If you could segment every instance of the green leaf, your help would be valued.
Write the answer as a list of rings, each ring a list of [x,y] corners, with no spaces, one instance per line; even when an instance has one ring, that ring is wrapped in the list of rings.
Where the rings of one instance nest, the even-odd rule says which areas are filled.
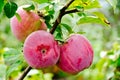
[[[17,12],[15,15],[20,23],[21,19],[21,18],[19,14]]]
[[[117,3],[117,0],[105,0],[113,7],[114,11],[115,11]]]
[[[100,72],[102,70],[105,63],[107,63],[105,58],[103,58],[99,60],[96,65],[96,67]]]
[[[75,0],[70,6],[69,8],[73,8],[77,6],[84,7],[84,9],[88,9],[99,8],[101,7],[98,1],[99,0]]]
[[[100,4],[99,4],[98,0],[94,0],[89,2],[88,1],[87,6],[85,6],[86,9],[90,9],[97,8],[101,8]]]
[[[34,10],[35,8],[35,6],[33,4],[29,6],[24,8],[23,9],[27,11]]]
[[[0,80],[5,80],[6,70],[7,67],[3,64],[0,64]]]
[[[10,66],[8,67],[6,77],[8,78],[12,72],[16,70],[18,67],[19,65],[20,67],[22,63],[23,64],[24,61],[23,56],[20,51],[19,51],[15,49],[9,48],[5,48],[3,54],[4,60],[6,65]]]
[[[50,3],[44,3],[42,5],[41,3],[38,7],[40,8],[38,9],[42,9],[50,5],[48,4]]]
[[[63,41],[63,36],[61,28],[61,26],[58,26],[56,30],[56,32],[55,39],[59,41]]]
[[[39,4],[48,2],[50,0],[32,0],[35,2],[39,3]]]
[[[93,14],[94,14],[99,18],[100,18],[102,22],[104,22],[109,25],[111,23],[109,22],[108,22],[107,18],[104,16],[105,15],[99,12],[93,12]]]
[[[79,10],[83,9],[83,7],[81,6],[76,6],[76,9]]]
[[[16,11],[18,7],[16,3],[12,2],[7,2],[9,3],[6,3],[4,7],[4,11],[7,17],[9,18],[13,17],[16,12]]]
[[[116,6],[119,10],[120,8],[120,0],[117,0],[117,5]]]
[[[6,79],[7,78],[11,75],[11,73],[17,70],[19,66],[24,62],[22,61],[16,61],[15,63],[8,67],[6,75]]]
[[[60,33],[57,33],[55,37],[55,40],[62,42],[64,42],[63,37],[64,36]]]
[[[93,16],[88,16],[80,18],[80,20],[76,23],[78,24],[91,23],[95,23],[100,24],[104,26],[109,26],[109,24],[108,24],[100,19],[100,18]]]
[[[45,80],[52,80],[53,76],[53,74],[51,73],[45,73],[44,76]]]
[[[116,61],[117,67],[120,67],[120,55]]]
[[[79,17],[80,16],[84,16],[85,18],[86,14],[82,12],[78,12]]]
[[[5,64],[10,65],[14,63],[19,60],[21,59],[19,59],[22,55],[20,54],[22,53],[17,50],[10,48],[5,48],[4,53],[3,51],[3,55],[5,63]]]
[[[81,32],[77,32],[77,34],[85,34],[87,32],[79,31]]]
[[[73,33],[73,32],[72,28],[68,25],[64,23],[61,23],[62,26],[66,28],[69,33]]]
[[[1,14],[4,4],[4,0],[0,0],[0,12]]]
[[[52,9],[48,11],[49,15],[53,15],[55,13],[54,9]]]

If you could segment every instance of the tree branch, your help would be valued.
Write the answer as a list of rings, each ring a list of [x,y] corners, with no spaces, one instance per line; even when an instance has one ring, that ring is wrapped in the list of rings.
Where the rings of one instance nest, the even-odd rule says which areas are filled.
[[[50,31],[51,34],[53,34],[55,30],[61,21],[62,17],[66,14],[70,13],[77,12],[77,10],[65,11],[70,5],[74,0],[71,0],[61,9],[57,19],[56,19],[54,24],[51,30]],[[28,66],[18,80],[23,80],[24,78],[27,74],[32,68],[33,67]]]
[[[69,4],[73,4],[71,3],[75,1],[73,0],[71,0],[60,10],[64,11],[71,5]]]
[[[55,30],[61,21],[62,17],[64,14],[63,15],[64,11],[63,13],[61,11],[60,13],[57,19],[56,19],[54,24],[51,30],[50,31],[51,34],[53,34]]]
[[[32,68],[31,66],[28,66],[23,73],[18,80],[23,80],[24,78],[27,74]]]
[[[51,30],[50,31],[51,34],[53,34],[55,30],[61,21],[61,20],[64,15],[65,11],[70,5],[74,0],[71,0],[61,9],[57,19],[56,19],[54,24]]]
[[[67,14],[73,13],[80,12],[84,11],[84,9],[80,10],[76,9],[71,9],[73,10],[68,10],[64,12],[64,15]]]

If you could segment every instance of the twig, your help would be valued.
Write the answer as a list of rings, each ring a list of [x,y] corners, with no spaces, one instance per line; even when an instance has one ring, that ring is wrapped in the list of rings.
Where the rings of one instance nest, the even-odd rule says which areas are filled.
[[[51,30],[50,31],[51,34],[53,34],[55,30],[61,21],[62,17],[64,14],[63,15],[64,11],[63,10],[63,14],[61,11],[60,13],[57,19],[56,19],[54,24]]]
[[[50,31],[51,34],[53,34],[55,30],[61,21],[61,20],[64,15],[65,11],[70,5],[74,0],[71,0],[61,9],[57,19],[56,19],[54,24],[51,30]]]
[[[67,14],[73,13],[80,12],[84,11],[84,9],[80,10],[76,9],[71,9],[73,10],[68,10],[64,12],[64,15]]]
[[[75,1],[73,0],[71,0],[60,10],[64,11],[71,5],[69,4],[73,4],[71,3]]]
[[[82,10],[74,9],[70,10],[66,10],[74,0],[72,0],[68,3],[61,9],[57,19],[56,19],[54,24],[51,30],[50,31],[51,34],[53,34],[55,30],[60,23],[63,16],[66,14],[78,12],[80,12],[84,11],[84,8],[80,9]]]
[[[27,74],[32,68],[31,66],[28,66],[23,73],[18,80],[23,80],[24,78]]]
[[[62,17],[66,14],[75,12],[79,12],[77,10],[65,11],[70,5],[74,0],[71,0],[61,9],[57,19],[56,19],[54,24],[51,30],[50,31],[51,34],[53,34],[55,30],[61,21]],[[28,66],[18,80],[23,80],[24,78],[27,74],[32,68],[33,67]]]

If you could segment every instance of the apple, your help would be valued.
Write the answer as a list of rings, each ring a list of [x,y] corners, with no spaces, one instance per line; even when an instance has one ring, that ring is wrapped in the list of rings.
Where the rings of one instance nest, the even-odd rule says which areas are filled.
[[[42,68],[44,68],[52,66],[56,64],[59,58],[60,54],[60,48],[57,42],[56,40],[55,42],[53,35],[48,32],[41,30],[37,31],[36,31],[30,34],[26,39],[24,43],[23,50],[24,55],[25,59],[30,66],[37,69]]]
[[[71,74],[75,74],[85,69],[86,68],[88,68],[91,64],[93,60],[93,49],[90,43],[87,38],[86,38],[83,36],[79,34],[73,34],[73,36],[72,34],[62,46],[61,44],[60,51],[60,58],[58,64],[57,64],[60,69],[65,72]]]
[[[20,6],[17,10],[16,12],[18,13],[21,19],[19,21],[16,16],[15,16],[10,19],[10,23],[12,32],[16,38],[20,41],[24,42],[24,41],[29,34],[37,30],[47,30],[47,27],[45,23],[41,18],[42,17],[39,17],[36,13],[31,10],[32,11],[27,11],[22,8],[24,8],[30,5],[23,5],[25,6]]]

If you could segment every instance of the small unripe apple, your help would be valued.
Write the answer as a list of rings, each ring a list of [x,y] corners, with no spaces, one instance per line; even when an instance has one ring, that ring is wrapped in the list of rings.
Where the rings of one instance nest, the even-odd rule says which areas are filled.
[[[48,32],[41,30],[37,31],[36,31],[30,34],[26,39],[24,43],[23,51],[25,59],[30,66],[34,68],[39,68],[37,69],[47,67],[55,65],[59,58],[60,54],[60,49],[58,44],[56,40],[55,42],[53,35]]]
[[[58,67],[65,72],[71,74],[75,74],[85,69],[86,68],[88,68],[91,64],[93,60],[93,50],[91,45],[89,41],[83,36],[79,34],[74,34],[70,36],[66,42],[66,44],[65,42],[62,46],[61,44],[60,53],[60,59],[58,63]]]
[[[11,29],[14,35],[18,40],[23,42],[29,34],[33,32],[33,31],[40,30],[47,30],[47,27],[45,23],[35,12],[31,11],[27,11],[22,8],[26,7],[30,5],[24,5],[26,6],[22,6],[18,8],[16,12],[18,13],[21,19],[19,21],[16,16],[12,17],[10,21]]]

